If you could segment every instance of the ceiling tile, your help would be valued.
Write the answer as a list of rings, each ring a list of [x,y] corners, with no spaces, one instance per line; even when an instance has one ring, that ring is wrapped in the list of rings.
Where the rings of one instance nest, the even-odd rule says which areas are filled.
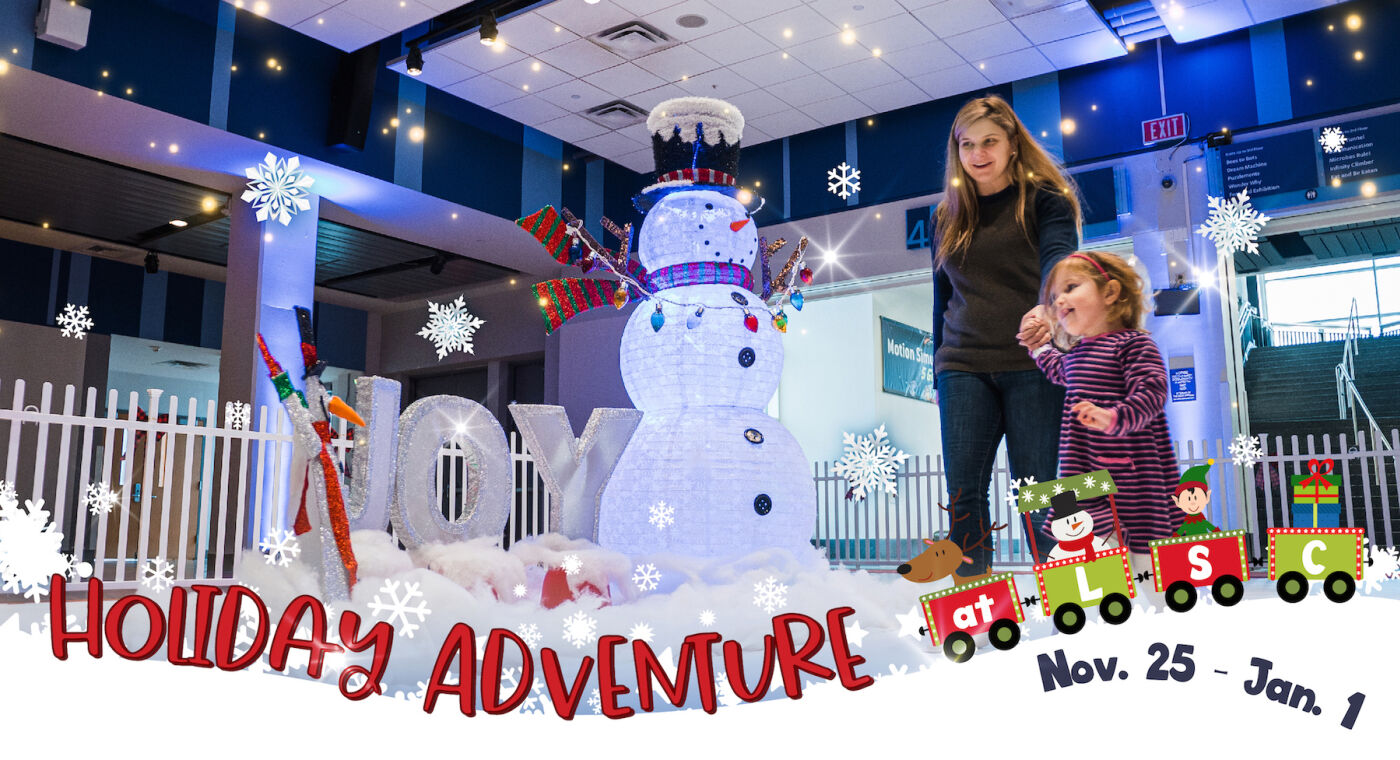
[[[774,114],[753,119],[753,125],[774,138],[779,138],[818,128],[822,125],[811,117],[795,109],[786,109]]]
[[[630,102],[645,110],[649,111],[665,100],[681,97],[688,97],[689,93],[674,84],[666,84],[661,87],[632,95],[626,99]]]
[[[746,124],[742,142],[743,146],[753,146],[772,139],[772,137],[765,132],[750,124]]]
[[[741,23],[748,23],[760,18],[780,12],[802,4],[802,0],[762,0],[758,2],[754,0],[709,0],[715,5],[737,21]]]
[[[437,55],[430,51],[424,55],[424,59],[422,73],[416,78],[428,85],[442,89],[479,74],[477,71],[443,55]],[[400,63],[393,67],[395,70],[404,71],[404,64]]]
[[[1246,0],[1247,4],[1255,23],[1262,23],[1295,14],[1302,13],[1335,4],[1340,0]]]
[[[535,59],[527,58],[499,68],[491,72],[492,76],[514,86],[529,85],[529,91],[538,92],[550,88],[576,78],[559,69]]]
[[[802,107],[803,112],[824,124],[836,124],[869,115],[874,112],[870,107],[850,95],[843,95],[836,98],[817,102]]]
[[[698,76],[690,77],[676,84],[690,94],[700,96],[718,98],[725,98],[753,90],[756,86],[728,68],[719,68]]]
[[[919,24],[914,22],[906,14],[881,20],[856,29],[857,39],[869,49],[879,48],[884,54],[937,40],[933,34]]]
[[[580,141],[577,145],[596,154],[608,157],[626,155],[648,147],[641,139],[634,138],[621,132],[607,132],[601,135]],[[645,135],[645,127],[641,124],[627,129],[635,130],[640,137]]]
[[[295,30],[338,48],[345,52],[352,52],[381,39],[386,36],[384,30],[345,11],[332,8],[313,19],[309,19],[293,27]],[[324,20],[324,24],[318,23],[318,19]]]
[[[380,28],[390,32],[398,32],[432,18],[439,12],[418,0],[401,0],[397,2],[381,0],[341,0],[337,9],[346,11]]]
[[[912,14],[932,32],[940,37],[945,38],[1005,21],[1003,14],[988,0],[946,0],[944,2],[914,10]]]
[[[845,93],[842,89],[824,78],[819,73],[810,75],[768,87],[768,91],[790,105],[799,106],[835,97]]]
[[[808,7],[799,6],[757,19],[748,23],[748,27],[772,43],[783,48],[835,33],[840,27]],[[791,30],[791,36],[784,36],[784,30]]]
[[[303,21],[310,20],[314,26],[316,14],[321,14],[334,4],[329,0],[297,0],[293,2],[286,2],[282,0],[269,6],[264,17],[288,28],[294,28]]]
[[[911,77],[945,69],[965,62],[963,58],[954,51],[943,41],[935,40],[912,48],[885,53],[882,57],[885,62],[906,77]]]
[[[655,165],[652,149],[648,147],[641,150],[621,156],[613,160],[636,172],[647,175],[654,175]]]
[[[798,78],[812,73],[812,69],[791,56],[784,58],[782,53],[775,52],[737,63],[729,66],[729,68],[759,86],[764,87]]]
[[[698,51],[684,46],[678,46],[636,59],[634,63],[667,81],[676,82],[683,76],[695,76],[710,70],[717,68],[718,64]]]
[[[950,47],[970,62],[981,62],[990,57],[1029,47],[1031,43],[1009,22],[1003,22],[945,39]]]
[[[719,63],[727,65],[752,58],[776,50],[775,46],[756,33],[743,26],[734,26],[729,29],[692,41],[689,45]]]
[[[663,7],[675,6],[683,0],[610,0],[616,5],[628,11],[636,17],[640,17],[653,12]]]
[[[579,37],[571,31],[536,13],[525,13],[501,22],[498,27],[501,35],[511,46],[530,55],[536,55],[545,50],[574,41]]]
[[[625,60],[587,39],[579,39],[572,42],[540,53],[538,57],[548,63],[577,77],[622,64]]]
[[[581,36],[587,36],[634,19],[635,14],[608,0],[602,0],[594,5],[581,0],[555,0],[537,9],[538,13],[551,21]]]
[[[583,77],[584,81],[612,94],[623,97],[658,87],[666,83],[662,79],[631,63],[624,64],[600,71]]]
[[[905,8],[912,11],[931,5],[938,4],[946,0],[897,0]]]
[[[867,89],[854,93],[857,98],[878,113],[891,111],[928,100],[928,95],[908,80],[901,79],[884,85]]]
[[[853,28],[891,17],[905,15],[905,9],[895,0],[809,0],[808,6],[838,26],[844,29],[846,24]]]
[[[445,88],[446,92],[484,107],[490,108],[525,95],[525,91],[484,74]]]
[[[1165,3],[1159,5],[1159,14],[1164,20],[1171,36],[1178,43],[1186,43],[1229,32],[1250,26],[1253,22],[1243,0],[1213,0],[1212,2],[1189,4],[1188,9],[1178,18],[1172,18],[1165,12],[1167,8]]]
[[[536,96],[526,96],[496,106],[491,109],[498,114],[514,120],[523,124],[538,125],[568,115],[565,111],[550,103]]]
[[[1114,57],[1126,55],[1126,51],[1121,41],[1111,32],[1104,30],[1073,38],[1051,42],[1040,46],[1039,50],[1059,69],[1066,69]]]
[[[1004,83],[1035,76],[1054,70],[1054,65],[1034,47],[997,56],[993,56],[980,63],[986,66],[978,69],[993,83]]]
[[[885,84],[902,79],[900,74],[879,58],[868,57],[855,63],[845,65],[823,72],[823,76],[849,93],[857,93],[861,90]]]
[[[477,36],[473,35],[460,39],[436,49],[432,52],[447,56],[478,71],[487,72],[525,58],[525,54],[505,44],[500,43],[490,46],[482,45]]]
[[[703,0],[688,0],[644,16],[642,20],[675,39],[690,41],[736,26],[737,22],[710,3]],[[677,23],[677,19],[686,16],[698,16],[707,20],[704,25],[697,27],[686,27]]]
[[[581,80],[575,80],[540,92],[539,96],[559,107],[571,112],[580,112],[616,99],[608,93]]]
[[[609,130],[578,115],[571,114],[554,120],[540,124],[537,128],[564,141],[576,144],[580,140],[596,136]],[[536,99],[534,95],[530,99]]]
[[[1105,24],[1097,12],[1086,1],[1082,1],[1030,14],[1016,18],[1012,22],[1031,42],[1038,45],[1055,40],[1077,36],[1106,29]]]
[[[975,68],[967,63],[948,69],[911,78],[912,82],[918,86],[933,99],[977,91],[990,85],[990,81]]]
[[[728,102],[737,107],[747,120],[765,116],[791,107],[777,98],[762,90],[755,90],[750,92],[737,95],[726,98]]]
[[[842,41],[839,34],[834,33],[788,48],[790,55],[815,70],[822,70],[872,57],[870,51],[858,41],[848,44]]]

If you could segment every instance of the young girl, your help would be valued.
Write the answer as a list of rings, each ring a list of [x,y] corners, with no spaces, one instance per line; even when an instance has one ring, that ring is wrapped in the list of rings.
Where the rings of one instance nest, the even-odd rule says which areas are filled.
[[[1140,328],[1144,315],[1143,290],[1136,272],[1115,255],[1093,252],[1075,252],[1059,262],[1051,272],[1042,295],[1043,310],[1052,318],[1051,339],[1036,339],[1023,331],[1021,340],[1048,379],[1066,388],[1059,449],[1060,473],[1065,477],[1107,468],[1118,490],[1115,501],[1124,540],[1133,553],[1148,554],[1150,541],[1171,536],[1183,518],[1170,499],[1179,475],[1164,413],[1168,383],[1163,361],[1153,340]],[[1080,498],[1106,537],[1112,534],[1112,517],[1107,498]]]

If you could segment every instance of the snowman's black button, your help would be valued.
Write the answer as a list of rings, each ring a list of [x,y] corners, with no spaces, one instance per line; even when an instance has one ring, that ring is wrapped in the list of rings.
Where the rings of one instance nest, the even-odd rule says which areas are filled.
[[[750,443],[757,444],[763,443],[764,437],[760,431],[754,428],[749,428],[744,431],[744,436]]]
[[[738,354],[738,361],[741,366],[746,368],[751,366],[756,361],[756,355],[753,349],[745,346]]]
[[[770,498],[767,494],[759,494],[754,501],[754,509],[756,513],[762,516],[770,513],[772,508],[772,502]]]
[[[738,305],[747,306],[748,302],[747,298],[740,292],[735,291],[731,293],[731,297]]]

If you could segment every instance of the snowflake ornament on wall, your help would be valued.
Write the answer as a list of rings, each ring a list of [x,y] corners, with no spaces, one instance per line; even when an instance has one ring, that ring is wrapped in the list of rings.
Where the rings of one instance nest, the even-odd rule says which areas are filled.
[[[83,505],[87,507],[92,515],[98,515],[109,514],[114,507],[120,502],[120,495],[115,492],[104,482],[95,482],[87,485],[83,498]]]
[[[843,162],[836,167],[828,171],[828,190],[844,200],[860,190],[860,180],[861,172]]]
[[[87,306],[80,306],[69,303],[65,307],[64,312],[56,317],[57,324],[62,328],[61,333],[62,337],[71,337],[81,340],[85,337],[86,332],[93,328],[94,323],[90,318]]]
[[[910,455],[898,450],[888,443],[884,424],[868,436],[856,436],[850,433],[843,433],[843,443],[846,448],[844,456],[834,467],[835,472],[846,479],[852,486],[846,497],[860,499],[865,498],[869,492],[882,489],[890,495],[896,495],[897,491],[894,477]]]
[[[239,401],[228,401],[225,408],[225,423],[228,428],[235,430],[247,430],[250,423],[252,409],[250,404]]]
[[[392,625],[399,619],[398,634],[411,638],[431,612],[427,607],[427,603],[417,584],[413,583],[386,580],[368,606],[374,618],[378,618],[381,612],[388,612],[386,620]],[[420,598],[416,606],[409,606],[415,597]],[[390,597],[387,602],[381,600],[380,593]],[[410,620],[409,615],[417,616],[416,622]],[[404,589],[400,595],[400,587]]]
[[[1340,152],[1344,147],[1347,141],[1347,138],[1339,127],[1323,127],[1319,141],[1325,153],[1330,154]]]
[[[257,222],[263,222],[271,218],[286,227],[298,212],[310,210],[309,193],[308,189],[315,180],[300,170],[299,157],[281,159],[271,152],[267,152],[262,164],[244,169],[248,180],[247,189],[241,196],[242,200],[253,205]]]
[[[475,331],[484,324],[484,320],[474,316],[465,308],[464,297],[460,296],[451,302],[443,305],[428,301],[429,321],[417,334],[433,343],[440,361],[455,349],[474,355],[473,336]]]
[[[43,508],[43,500],[26,500],[25,506],[21,508],[12,488],[4,488],[0,493],[0,587],[6,593],[22,594],[36,603],[48,592],[48,584],[53,574],[68,574],[71,561],[61,553],[62,534],[50,520],[50,512]]]
[[[1210,210],[1209,219],[1198,228],[1198,233],[1211,239],[1222,253],[1245,251],[1258,255],[1258,235],[1270,218],[1260,213],[1251,206],[1247,187],[1232,197],[1207,197]]]
[[[1259,438],[1242,435],[1238,435],[1227,449],[1232,456],[1233,463],[1238,466],[1252,467],[1262,459],[1263,455],[1261,449]]]

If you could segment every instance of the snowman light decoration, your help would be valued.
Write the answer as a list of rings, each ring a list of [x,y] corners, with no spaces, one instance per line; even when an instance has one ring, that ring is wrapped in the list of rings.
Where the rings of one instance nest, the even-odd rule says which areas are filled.
[[[1082,557],[1091,560],[1095,558],[1096,553],[1113,547],[1108,540],[1094,534],[1094,519],[1090,513],[1078,504],[1077,495],[1072,491],[1066,491],[1051,497],[1052,511],[1050,529],[1057,543],[1048,553],[1048,559],[1052,561]]]
[[[648,117],[658,179],[633,199],[645,216],[638,240],[638,261],[627,260],[626,233],[604,219],[605,226],[624,240],[621,255],[600,249],[566,210],[569,228],[549,208],[518,221],[563,263],[589,268],[604,265],[618,281],[597,278],[554,280],[535,289],[551,329],[577,313],[610,303],[620,309],[629,301],[642,300],[628,319],[619,348],[624,386],[642,418],[603,491],[597,514],[597,543],[629,557],[661,552],[703,558],[730,558],[770,549],[785,549],[804,561],[811,560],[816,498],[806,458],[794,436],[764,409],[777,390],[783,366],[784,297],[798,310],[802,302],[796,276],[789,287],[785,278],[796,264],[807,282],[811,273],[801,266],[802,244],[770,288],[765,261],[783,240],[763,251],[750,208],[762,202],[737,186],[737,171],[744,121],[737,107],[713,98],[677,98],[660,103]],[[754,292],[753,266],[764,257],[763,297]],[[772,290],[776,306],[765,301]],[[587,250],[576,252],[581,237]]]

